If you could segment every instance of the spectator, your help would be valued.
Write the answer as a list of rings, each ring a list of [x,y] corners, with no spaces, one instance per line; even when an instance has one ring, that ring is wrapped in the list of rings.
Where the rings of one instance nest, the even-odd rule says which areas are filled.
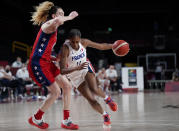
[[[159,63],[158,62],[155,70],[156,81],[157,80],[161,80],[161,73],[163,69],[161,64]]]
[[[30,77],[29,79],[29,74],[27,68],[25,64],[22,64],[22,67],[18,69],[16,73],[16,77],[19,78],[23,79],[25,81],[31,81]]]
[[[0,78],[1,80],[4,76],[4,74],[5,70],[3,66],[0,66]]]
[[[4,89],[3,80],[5,78],[4,73],[5,75],[5,71],[3,66],[0,66],[0,88],[1,86],[0,91],[0,102],[4,100],[4,99],[8,97],[8,91],[5,87]]]
[[[16,76],[17,78],[22,80],[23,82],[24,83],[26,84],[24,85],[28,84],[32,84],[32,80],[29,76],[29,73],[25,64],[22,64],[22,67],[17,70]]]
[[[27,85],[29,85],[33,86],[33,82],[31,78],[29,77],[29,73],[25,64],[22,64],[22,67],[18,69],[16,73],[16,77],[17,77],[19,81],[21,81],[22,84],[24,89],[22,90],[26,90],[25,89],[24,87]]]
[[[0,66],[0,78],[4,77],[3,76],[3,73],[1,73],[6,71],[4,69],[3,66]]]
[[[16,61],[13,62],[12,65],[13,68],[18,68],[22,67],[22,62],[20,57],[17,57]]]
[[[7,64],[4,71],[3,67],[0,68],[0,82],[3,87],[10,87],[13,91],[14,99],[16,96],[16,92],[17,94],[21,99],[22,94],[21,96],[21,92],[22,93],[20,88],[20,84],[22,84],[13,76],[12,75],[12,74],[10,70],[10,66],[8,65]],[[8,92],[5,93],[7,93],[6,95],[8,98]],[[7,91],[7,88],[6,89]]]
[[[98,82],[99,80],[98,84],[99,82],[99,87],[103,89],[103,92],[104,90],[107,94],[108,92],[108,90],[110,85],[110,81],[107,79],[106,72],[105,68],[102,68],[102,69],[98,71],[97,78]]]
[[[117,72],[114,67],[113,65],[110,65],[108,69],[106,70],[106,74],[107,78],[111,81],[110,82],[111,91],[115,91],[118,90],[118,84],[117,79],[118,75],[117,77]]]
[[[177,68],[176,67],[175,72],[173,72],[172,76],[172,80],[175,81],[179,81],[179,72]]]
[[[11,71],[10,70],[10,66],[8,65],[6,65],[5,70],[1,65],[0,70],[0,76],[1,82],[4,83],[4,82],[7,83],[5,81],[8,80],[9,81],[13,79],[15,79],[15,77],[13,77]],[[5,86],[6,86],[7,85],[5,85]],[[4,85],[4,84],[3,84],[3,85]]]

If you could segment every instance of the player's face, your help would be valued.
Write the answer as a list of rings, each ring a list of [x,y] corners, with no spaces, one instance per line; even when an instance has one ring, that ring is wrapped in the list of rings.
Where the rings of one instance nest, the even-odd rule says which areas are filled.
[[[64,12],[63,9],[59,8],[56,13],[56,17],[60,16],[64,16]]]
[[[79,43],[81,39],[80,37],[76,36],[71,38],[70,39],[70,44],[73,49],[78,50],[79,48]]]

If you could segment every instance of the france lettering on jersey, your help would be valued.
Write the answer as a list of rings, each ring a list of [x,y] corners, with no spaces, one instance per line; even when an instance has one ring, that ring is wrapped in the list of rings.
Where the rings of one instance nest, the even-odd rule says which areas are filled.
[[[79,45],[79,49],[77,50],[75,50],[71,47],[70,42],[69,40],[66,40],[64,44],[68,46],[69,50],[69,55],[67,59],[67,62],[68,68],[79,66],[81,64],[87,61],[86,50],[80,42]],[[84,82],[86,74],[87,74],[88,70],[88,68],[84,69],[72,72],[72,73],[66,75],[68,79],[70,79],[71,84],[72,82],[73,87],[74,87],[78,88],[81,83]]]
[[[68,46],[69,50],[69,57],[67,59],[67,63],[68,67],[71,67],[69,68],[74,67],[75,67],[81,64],[82,63],[86,62],[87,61],[86,56],[86,50],[80,42],[79,45],[79,49],[77,50],[73,49],[70,44],[69,40],[66,40],[64,44]]]
[[[85,58],[85,53],[84,52],[80,54],[72,57],[72,61],[76,61],[83,58],[84,56]]]

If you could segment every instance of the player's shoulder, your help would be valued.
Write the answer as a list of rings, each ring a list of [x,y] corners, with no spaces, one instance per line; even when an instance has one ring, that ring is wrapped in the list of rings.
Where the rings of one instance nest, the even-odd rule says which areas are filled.
[[[89,39],[85,38],[81,38],[81,42],[82,44],[87,42],[90,41]]]
[[[52,20],[50,20],[45,22],[41,25],[41,27],[42,31],[47,34],[51,34],[56,32],[57,30],[56,26],[52,23]]]
[[[63,44],[63,47],[65,47],[69,48],[70,44],[70,41],[67,39],[66,39]]]
[[[62,48],[63,46],[63,49],[69,49],[69,46],[67,44],[63,44]]]
[[[70,44],[70,40],[68,39],[67,38],[64,42],[64,45],[69,45]]]
[[[63,44],[62,47],[61,52],[62,50],[62,55],[67,54],[69,54],[69,46],[68,46],[65,44]]]
[[[81,44],[86,48],[90,42],[90,40],[85,38],[81,38]]]

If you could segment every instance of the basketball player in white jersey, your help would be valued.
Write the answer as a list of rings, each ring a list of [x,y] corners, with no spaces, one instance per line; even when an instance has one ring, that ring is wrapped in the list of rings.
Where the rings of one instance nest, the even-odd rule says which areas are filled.
[[[94,109],[98,112],[103,115],[104,119],[104,125],[109,125],[111,124],[110,119],[108,113],[104,111],[100,104],[95,100],[94,94],[95,94],[103,98],[104,98],[105,102],[108,104],[112,111],[117,111],[117,104],[107,95],[102,91],[102,89],[97,87],[96,79],[94,71],[91,64],[87,61],[86,47],[90,47],[95,48],[101,50],[107,50],[112,48],[112,44],[103,43],[99,43],[93,42],[87,39],[81,39],[81,34],[79,30],[77,29],[72,29],[69,34],[68,40],[66,40],[62,48],[60,55],[61,55],[60,66],[61,74],[62,74],[66,75],[67,79],[71,82],[72,86],[77,88],[80,93],[85,97]],[[83,69],[84,70],[78,70],[79,65],[86,65],[88,62],[88,67]],[[87,66],[82,66],[85,67]]]

